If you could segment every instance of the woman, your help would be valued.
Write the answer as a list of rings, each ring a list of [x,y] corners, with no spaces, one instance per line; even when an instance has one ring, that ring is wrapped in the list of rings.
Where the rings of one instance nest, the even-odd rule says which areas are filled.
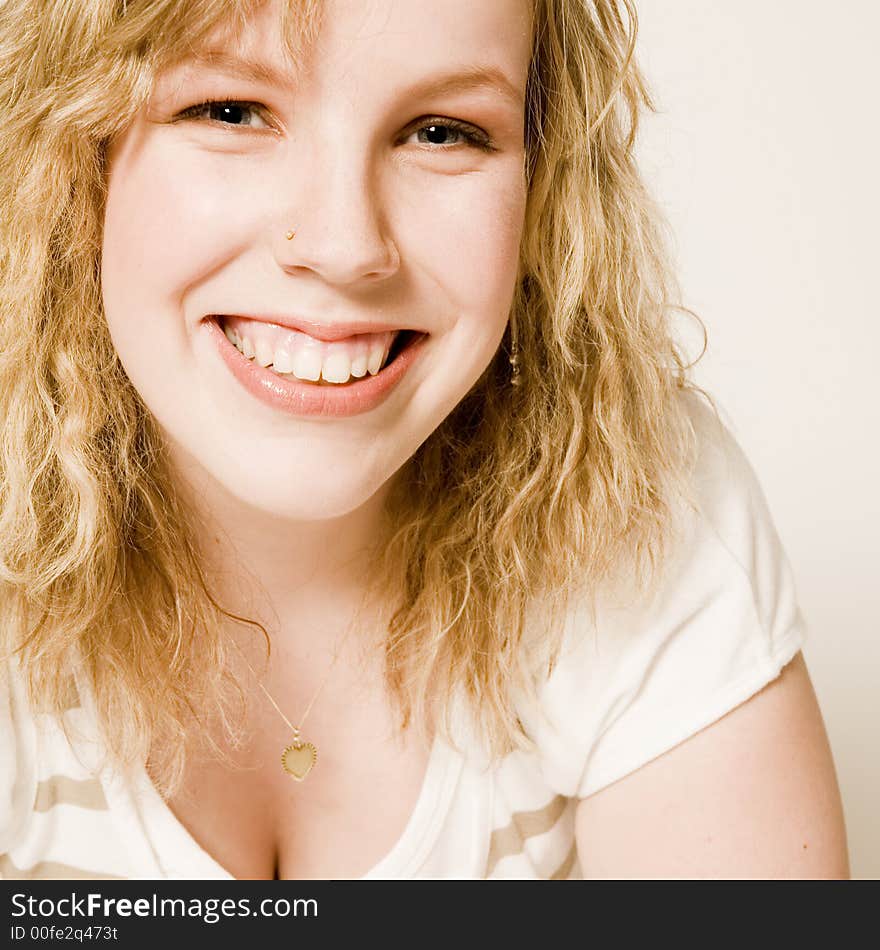
[[[688,381],[668,326],[675,288],[631,153],[639,109],[649,101],[632,60],[633,15],[609,0],[274,3],[80,0],[41,6],[10,0],[2,10],[3,443],[2,552],[6,665],[0,867],[4,877],[295,878],[339,877],[847,876],[846,844],[833,764],[800,650],[805,633],[787,563],[749,463]]]

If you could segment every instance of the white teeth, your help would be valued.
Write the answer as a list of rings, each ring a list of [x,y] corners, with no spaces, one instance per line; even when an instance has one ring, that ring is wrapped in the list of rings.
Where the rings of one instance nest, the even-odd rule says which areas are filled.
[[[279,346],[275,351],[267,340],[258,337],[256,344],[250,339],[242,336],[234,329],[224,327],[225,335],[245,357],[256,362],[263,367],[270,367],[276,373],[311,382],[324,381],[337,384],[347,383],[352,377],[359,379],[369,374],[376,375],[386,363],[396,333],[391,335],[385,344],[379,340],[365,341],[353,347],[349,346],[348,351],[338,349],[326,354],[326,348],[309,343],[293,346],[292,351]]]
[[[376,375],[379,371],[383,362],[385,354],[385,348],[380,344],[375,344],[370,347],[368,362],[368,370],[371,375]]]
[[[274,352],[273,369],[278,373],[292,373],[293,369],[293,359],[290,353],[286,349],[279,348]]]
[[[264,340],[261,339],[256,342],[255,353],[256,359],[260,366],[266,367],[273,363],[274,355],[272,347]]]
[[[322,359],[319,351],[315,349],[304,348],[297,351],[293,356],[293,364],[292,371],[295,376],[301,380],[316,381],[320,379],[322,367]]]
[[[321,373],[322,377],[325,381],[337,383],[344,383],[348,381],[350,377],[351,361],[347,354],[342,352],[330,354],[324,358]]]
[[[367,374],[368,370],[368,356],[366,352],[358,354],[355,358],[351,360],[351,375],[357,378],[361,378]]]

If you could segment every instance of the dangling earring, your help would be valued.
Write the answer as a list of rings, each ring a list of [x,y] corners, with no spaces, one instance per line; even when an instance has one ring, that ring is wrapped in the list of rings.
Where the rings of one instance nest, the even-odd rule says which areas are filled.
[[[516,323],[515,318],[512,314],[509,322],[511,339],[509,362],[512,369],[510,381],[512,386],[519,386],[521,383],[521,373],[519,367],[519,361],[520,357],[516,331]]]

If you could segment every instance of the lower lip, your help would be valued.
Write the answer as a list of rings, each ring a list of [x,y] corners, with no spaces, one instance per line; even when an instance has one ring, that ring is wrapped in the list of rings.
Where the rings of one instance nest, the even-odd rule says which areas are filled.
[[[285,378],[247,358],[229,341],[216,318],[206,320],[207,331],[212,337],[219,354],[231,372],[246,390],[262,402],[275,409],[296,416],[315,416],[346,417],[366,412],[380,405],[422,354],[428,334],[422,334],[407,344],[395,359],[374,376],[368,374],[364,377],[345,384],[329,384],[323,385]]]

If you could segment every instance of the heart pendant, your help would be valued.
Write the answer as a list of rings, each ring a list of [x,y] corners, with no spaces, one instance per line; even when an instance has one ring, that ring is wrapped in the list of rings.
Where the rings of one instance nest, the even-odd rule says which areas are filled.
[[[316,747],[310,743],[294,742],[283,751],[281,759],[283,769],[294,779],[298,781],[304,780],[316,762],[317,756]]]

